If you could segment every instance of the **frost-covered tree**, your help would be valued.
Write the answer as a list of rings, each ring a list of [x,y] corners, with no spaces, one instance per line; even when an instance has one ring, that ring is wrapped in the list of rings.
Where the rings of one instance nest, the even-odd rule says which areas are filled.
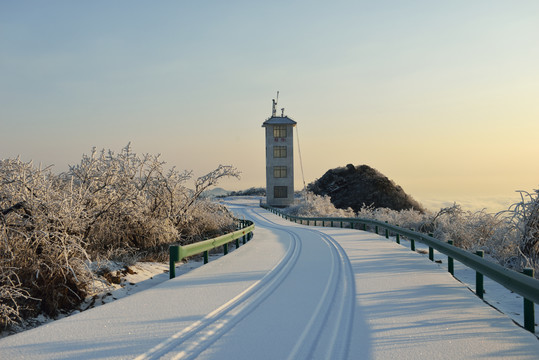
[[[164,162],[160,160],[160,156],[147,154],[140,156],[132,152],[129,144],[119,153],[92,150],[91,155],[84,155],[80,164],[71,167],[64,177],[72,181],[77,198],[76,202],[81,204],[81,216],[84,220],[83,238],[92,251],[103,248],[128,248],[145,249],[171,243],[183,237],[191,241],[192,234],[189,225],[193,218],[192,214],[198,205],[204,202],[201,198],[201,193],[225,177],[239,177],[239,171],[233,167],[221,165],[216,169],[194,180],[194,189],[188,188],[187,183],[193,176],[192,171],[179,171],[174,168],[166,170]]]
[[[326,195],[324,196],[317,195],[311,192],[306,192],[302,194],[301,200],[297,201],[293,206],[287,207],[285,211],[292,215],[310,217],[322,216],[345,217],[350,217],[355,215],[352,209],[337,209],[331,202],[330,197]]]
[[[18,319],[42,311],[53,315],[61,308],[72,307],[84,298],[87,282],[92,277],[87,267],[88,258],[81,238],[71,224],[70,196],[65,191],[64,184],[48,169],[37,168],[30,162],[26,163],[18,159],[0,160],[0,268],[0,328]]]
[[[420,212],[412,209],[399,211],[371,206],[364,206],[355,213],[351,210],[343,211],[334,207],[328,196],[320,196],[308,193],[296,205],[284,210],[294,215],[312,217],[357,217],[382,221],[427,233],[433,233],[435,237],[443,241],[452,240],[456,246],[472,251],[483,249],[488,258],[498,262],[502,265],[519,271],[525,266],[534,267],[539,271],[539,193],[536,189],[535,193],[521,192],[522,201],[514,205],[507,211],[496,214],[490,214],[483,210],[479,211],[464,211],[458,203],[435,212],[429,211]]]
[[[225,177],[239,177],[239,171],[234,167],[221,165],[209,173],[194,179],[192,171],[179,171],[174,168],[168,169],[158,155],[136,155],[128,145],[119,152],[92,149],[91,153],[83,156],[79,164],[71,166],[67,172],[57,175],[48,168],[35,167],[31,162],[24,162],[19,159],[0,160],[0,329],[22,318],[41,312],[54,316],[59,310],[72,308],[81,302],[87,294],[93,275],[90,265],[93,261],[132,253],[139,257],[164,249],[173,242],[185,243],[231,230],[234,226],[234,219],[226,208],[201,197],[201,193]],[[190,189],[189,181],[194,181]]]
[[[535,190],[531,193],[526,191],[519,191],[521,197],[521,201],[511,206],[507,212],[512,226],[518,237],[519,243],[518,248],[525,261],[523,266],[533,267],[539,270],[539,190]]]

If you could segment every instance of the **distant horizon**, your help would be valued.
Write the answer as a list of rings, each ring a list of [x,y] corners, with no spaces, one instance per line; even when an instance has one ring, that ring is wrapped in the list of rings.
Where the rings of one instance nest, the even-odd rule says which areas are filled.
[[[463,210],[472,212],[484,210],[489,213],[498,213],[509,209],[512,205],[522,201],[519,193],[515,191],[513,196],[508,195],[492,196],[470,196],[466,197],[462,196],[457,196],[451,199],[447,199],[436,197],[430,197],[420,198],[413,195],[414,194],[406,193],[417,201],[427,210],[435,212],[443,208],[452,206],[454,204],[460,205]],[[221,189],[228,192],[237,191],[243,191],[252,188],[261,188],[265,189],[265,186],[251,186],[243,188],[231,189],[218,185],[215,189]],[[296,188],[295,191],[299,192],[300,190]],[[534,191],[528,191],[531,193]]]
[[[336,0],[332,2],[292,1],[277,0],[269,4],[242,1],[174,2],[143,3],[123,0],[82,2],[0,1],[0,129],[0,158],[12,158],[20,154],[23,160],[55,165],[55,173],[67,170],[67,164],[75,164],[94,147],[118,152],[130,141],[135,153],[160,154],[169,166],[192,171],[198,177],[222,165],[233,165],[243,172],[241,181],[222,181],[222,185],[233,190],[265,183],[265,151],[263,122],[272,114],[272,101],[279,90],[278,110],[296,121],[295,141],[299,136],[305,181],[310,182],[337,166],[366,164],[377,169],[424,205],[456,201],[499,209],[505,197],[519,199],[516,190],[532,191],[539,187],[539,143],[539,45],[539,1],[508,2],[501,0],[434,2],[425,0],[395,1]],[[294,148],[296,189],[302,186],[298,154]]]
[[[388,178],[397,185],[401,186],[406,193],[421,204],[426,209],[432,211],[437,211],[442,208],[451,206],[455,203],[461,206],[464,211],[477,211],[484,210],[490,213],[495,213],[508,210],[510,206],[521,201],[520,195],[518,191],[525,191],[533,194],[535,189],[539,189],[539,186],[529,189],[516,189],[510,192],[504,193],[503,192],[487,194],[459,193],[450,194],[450,193],[436,195],[431,193],[419,194],[419,195],[407,190],[399,181],[388,176]],[[242,191],[251,188],[265,188],[265,185],[253,183],[249,185],[245,184],[241,179],[224,179],[214,187],[223,189],[227,191]],[[78,163],[65,164],[61,170],[54,163],[49,164],[28,159],[21,158],[21,161],[28,162],[32,161],[35,166],[50,167],[52,172],[58,174],[67,171],[69,166],[75,165]],[[295,179],[295,192],[301,191],[302,186],[300,178],[300,175],[296,174]],[[163,153],[162,158],[166,163],[166,167],[170,168],[175,167],[180,170],[186,170],[191,171],[191,169],[184,169],[166,162],[166,157]],[[309,181],[306,180],[306,185],[310,184],[325,173],[325,170],[320,176]],[[194,173],[193,178],[204,175],[204,173]],[[347,164],[343,164],[333,168],[343,167]],[[188,180],[186,184],[188,187],[192,184]],[[122,149],[109,149],[118,152]],[[135,147],[134,152],[138,154],[143,154],[138,152]]]

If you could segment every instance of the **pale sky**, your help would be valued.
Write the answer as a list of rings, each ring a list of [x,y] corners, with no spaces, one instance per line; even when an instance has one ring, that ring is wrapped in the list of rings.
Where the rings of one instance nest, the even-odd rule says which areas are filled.
[[[279,108],[285,107],[285,114],[297,121],[306,183],[322,176],[326,170],[351,163],[371,165],[402,186],[407,193],[426,205],[442,202],[516,198],[514,191],[539,188],[539,1],[212,1],[0,1],[0,158],[16,157],[54,166],[56,172],[64,171],[94,147],[118,151],[130,141],[135,153],[159,153],[169,165],[192,170],[199,176],[221,164],[236,165],[243,173],[241,180],[225,181],[220,186],[232,190],[265,185],[264,131],[260,124],[271,115],[271,101],[280,90]],[[296,161],[296,186],[301,188],[301,172]]]

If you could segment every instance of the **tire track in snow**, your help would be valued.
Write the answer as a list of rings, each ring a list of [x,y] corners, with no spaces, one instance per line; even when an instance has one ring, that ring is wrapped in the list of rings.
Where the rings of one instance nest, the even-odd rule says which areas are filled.
[[[291,238],[291,243],[282,260],[268,272],[265,276],[232,299],[207,315],[154,347],[147,352],[138,356],[134,360],[152,360],[173,354],[175,348],[185,345],[182,350],[174,355],[172,359],[192,359],[210,346],[226,332],[252,311],[270,295],[288,275],[296,263],[301,251],[301,242],[296,233],[277,226],[265,225],[265,227],[286,232]],[[259,215],[269,223],[273,222]]]
[[[331,262],[327,283],[321,285],[324,289],[312,315],[307,319],[305,327],[298,338],[296,344],[288,355],[288,359],[347,359],[354,316],[355,300],[355,282],[350,262],[344,250],[332,237],[320,231],[307,228],[303,225],[291,224],[291,229],[287,229],[268,218],[264,209],[240,209],[257,218],[258,226],[274,229],[287,233],[291,239],[291,244],[282,260],[267,275],[240,294],[208,315],[137,358],[138,360],[163,358],[172,359],[193,359],[209,348],[225,334],[266,300],[286,279],[294,267],[301,253],[301,238],[293,228],[299,228],[320,238],[328,246]]]
[[[330,279],[326,285],[325,291],[300,339],[288,357],[289,360],[302,359],[344,359],[348,357],[352,331],[355,307],[355,278],[350,261],[345,251],[339,243],[329,235],[316,229],[306,228],[306,230],[321,237],[329,247],[332,255],[332,266]],[[305,226],[292,223],[292,227],[305,228]],[[276,223],[259,214],[269,222],[276,225]]]
[[[350,262],[343,248],[330,236],[317,230],[308,229],[308,231],[321,237],[329,247],[332,257],[332,265],[331,274],[323,295],[318,304],[309,322],[288,358],[289,360],[304,359],[343,359],[347,358],[354,316],[355,302],[355,280]]]
[[[291,227],[301,228],[320,237],[329,247],[332,262],[331,273],[322,297],[317,305],[316,309],[295,346],[288,357],[289,360],[302,359],[347,359],[350,345],[355,309],[355,278],[350,261],[345,251],[337,241],[330,236],[319,230],[307,228],[303,225],[291,223]],[[259,211],[252,211],[270,223],[275,225],[279,225],[263,215],[266,211],[258,209]]]

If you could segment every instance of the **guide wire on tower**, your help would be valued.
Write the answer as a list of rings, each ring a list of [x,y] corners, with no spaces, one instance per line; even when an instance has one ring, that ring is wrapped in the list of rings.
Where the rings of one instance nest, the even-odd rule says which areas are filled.
[[[298,152],[300,163],[300,167],[302,175],[303,187],[304,197],[306,194],[306,186],[304,176],[304,172],[303,168],[301,152],[300,148],[299,135],[298,127],[296,124],[296,134],[298,146]]]

